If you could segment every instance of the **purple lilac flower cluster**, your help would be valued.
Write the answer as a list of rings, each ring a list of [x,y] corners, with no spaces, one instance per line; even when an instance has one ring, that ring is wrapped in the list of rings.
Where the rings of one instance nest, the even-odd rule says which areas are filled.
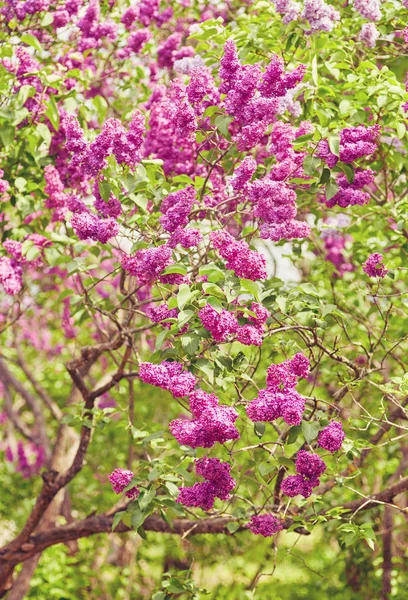
[[[318,445],[322,448],[327,450],[332,453],[336,452],[340,449],[345,438],[345,434],[342,428],[342,423],[338,421],[332,421],[329,425],[319,432],[318,439]]]
[[[158,280],[161,273],[166,267],[173,263],[172,254],[172,249],[166,244],[156,247],[139,249],[134,255],[123,255],[122,260],[122,267],[132,275],[139,278],[140,283],[150,283]]]
[[[302,495],[306,498],[310,496],[314,487],[316,487],[320,484],[319,477],[322,475],[326,468],[324,461],[316,454],[312,454],[301,449],[298,453],[296,463],[296,471],[297,475],[286,477],[282,482],[281,489],[284,494],[290,497],[294,497],[298,495]]]
[[[261,535],[264,537],[270,537],[274,535],[283,529],[282,522],[275,516],[269,513],[262,515],[257,515],[253,516],[248,524],[248,528],[256,535]]]
[[[296,201],[296,193],[283,182],[272,181],[268,176],[261,180],[257,180],[249,185],[248,196],[255,206],[253,215],[264,221],[260,229],[262,239],[270,239],[276,242],[285,239],[306,238],[310,233],[310,227],[305,223],[294,219],[297,214]]]
[[[364,18],[370,21],[376,22],[381,19],[381,12],[380,8],[381,4],[381,0],[354,0],[354,7],[357,12]]]
[[[45,463],[45,452],[44,447],[30,442],[25,444],[22,441],[18,441],[16,450],[14,452],[9,445],[6,449],[5,457],[8,462],[12,462],[16,461],[16,471],[20,473],[23,478],[27,479],[37,475]]]
[[[275,55],[263,74],[260,64],[250,65],[242,65],[238,57],[237,49],[233,40],[228,40],[224,47],[224,54],[221,60],[220,78],[222,82],[219,91],[226,94],[225,104],[226,112],[234,118],[232,126],[237,132],[234,137],[238,150],[243,151],[255,147],[262,139],[269,124],[273,123],[279,110],[279,98],[285,96],[288,91],[302,81],[306,69],[304,65],[300,65],[291,72],[285,72],[283,61]]]
[[[66,140],[66,148],[74,154],[73,159],[74,165],[82,168],[88,177],[96,177],[106,166],[108,157],[113,154],[119,164],[125,164],[133,169],[139,163],[142,157],[141,151],[143,143],[144,125],[144,118],[139,111],[135,111],[133,115],[127,132],[118,119],[111,118],[103,123],[101,133],[97,135],[94,141],[88,145],[85,141],[83,132],[76,118],[71,115],[65,117],[62,122],[62,126],[65,132]]]
[[[117,494],[122,494],[124,490],[131,482],[134,477],[134,473],[130,470],[126,470],[121,468],[116,468],[111,474],[108,478],[112,486],[113,491]],[[126,497],[134,501],[140,495],[140,491],[136,485],[129,490],[125,492]]]
[[[363,270],[367,275],[371,277],[383,278],[387,275],[388,270],[383,263],[383,255],[379,253],[374,253],[370,255],[370,256],[364,264],[363,266]]]
[[[215,499],[228,500],[230,497],[230,491],[235,487],[236,482],[230,475],[231,465],[226,462],[222,462],[217,458],[203,458],[195,462],[196,473],[205,479],[207,482],[197,482],[191,487],[180,487],[177,502],[189,507],[200,507],[207,511],[214,507]]]
[[[324,248],[326,252],[325,258],[333,264],[337,270],[339,276],[343,276],[344,273],[353,271],[353,264],[347,261],[343,253],[346,242],[346,237],[337,231],[331,229],[327,229],[321,234],[324,241]]]
[[[320,31],[331,32],[334,27],[336,22],[340,20],[340,13],[329,4],[327,4],[322,0],[305,0],[304,5],[304,9],[302,13],[302,18],[308,21],[312,32],[313,33]]]
[[[239,433],[234,424],[238,416],[236,410],[232,407],[225,405],[219,405],[219,399],[214,394],[210,394],[202,390],[198,389],[191,393],[189,397],[190,408],[194,418],[191,421],[181,418],[172,421],[169,426],[171,432],[180,444],[189,446],[193,448],[202,447],[209,448],[213,446],[216,442],[220,443],[239,438]]]
[[[237,240],[225,230],[219,230],[211,233],[210,238],[214,248],[218,250],[220,254],[227,262],[226,264],[227,268],[233,271],[237,277],[253,280],[262,279],[267,279],[266,260],[264,255],[255,251],[251,250],[246,242]]]
[[[340,145],[339,158],[332,153],[327,140],[322,140],[319,144],[317,151],[317,156],[324,160],[330,168],[334,167],[340,158],[341,162],[350,163],[363,157],[373,154],[377,149],[377,141],[380,131],[380,125],[369,126],[359,125],[358,127],[344,128],[340,133]]]
[[[245,345],[252,345],[261,346],[263,341],[263,335],[264,326],[270,314],[263,306],[257,303],[252,302],[250,310],[256,314],[256,317],[250,316],[247,323],[243,325],[239,324],[238,319],[234,314],[224,309],[219,312],[209,304],[205,306],[199,311],[198,315],[203,325],[211,334],[215,341],[221,343],[235,339]],[[244,313],[238,312],[239,318]]]
[[[374,23],[363,23],[358,39],[362,42],[369,48],[375,48],[376,42],[380,35],[380,33]]]
[[[162,215],[160,221],[164,229],[169,233],[173,233],[178,229],[187,225],[189,220],[188,217],[195,201],[195,190],[191,185],[186,188],[170,194],[163,200],[160,208]]]
[[[267,422],[271,422],[282,416],[286,423],[290,425],[299,425],[302,419],[305,403],[305,398],[294,389],[297,384],[299,377],[307,377],[309,373],[309,359],[299,352],[291,360],[287,360],[280,364],[273,364],[268,368],[267,379],[267,388],[260,391],[257,398],[251,401],[247,408],[247,414],[250,419],[255,422],[263,421]]]
[[[339,187],[339,191],[329,200],[324,200],[327,207],[331,208],[337,205],[343,208],[348,206],[363,205],[367,204],[370,199],[370,194],[362,189],[365,187],[373,183],[376,173],[370,169],[356,169],[354,176],[353,182],[349,183],[345,175],[341,172],[337,177],[337,183]]]
[[[177,362],[164,361],[160,364],[144,363],[140,363],[139,375],[140,379],[145,383],[156,386],[169,391],[175,397],[183,397],[189,395],[193,390],[196,384],[196,379],[193,374],[183,369],[183,365]]]
[[[162,324],[165,328],[170,329],[172,323],[168,322],[162,322],[168,319],[173,318],[177,318],[178,312],[179,312],[177,308],[169,309],[167,303],[164,303],[158,306],[151,306],[146,309],[146,314],[150,320],[154,323],[158,323]]]

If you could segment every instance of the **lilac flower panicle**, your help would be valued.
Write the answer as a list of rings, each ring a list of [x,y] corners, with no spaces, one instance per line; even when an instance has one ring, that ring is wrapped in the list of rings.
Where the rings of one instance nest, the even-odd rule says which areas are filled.
[[[209,458],[205,457],[195,462],[196,473],[208,481],[201,483],[196,483],[191,487],[180,487],[177,501],[185,506],[194,507],[200,507],[207,511],[213,507],[216,498],[227,501],[230,497],[230,493],[237,483],[230,475],[231,467],[229,463],[223,462],[216,458]]]
[[[174,397],[183,397],[189,395],[193,390],[196,384],[196,379],[192,373],[184,371],[182,363],[174,362],[164,361],[158,365],[150,363],[141,363],[139,370],[139,378],[145,383],[168,390]]]
[[[120,468],[116,468],[111,474],[108,478],[112,486],[113,491],[117,494],[121,494],[124,490],[131,482],[134,477],[134,473],[130,470]],[[139,496],[140,492],[137,486],[136,486],[131,489],[125,492],[125,494],[129,499],[134,500]]]
[[[280,520],[275,516],[271,514],[266,514],[264,515],[259,515],[253,516],[248,524],[248,527],[254,534],[261,535],[265,537],[270,537],[274,535],[283,529],[283,526]]]
[[[316,454],[312,454],[301,449],[298,453],[296,463],[296,469],[297,473],[302,475],[310,479],[316,479],[320,477],[324,472],[326,468],[324,461]]]
[[[358,39],[362,42],[369,48],[374,48],[376,44],[377,39],[379,38],[380,34],[374,23],[363,23]]]
[[[374,253],[370,255],[370,256],[364,264],[363,266],[363,270],[368,276],[373,277],[384,278],[388,272],[388,270],[383,263],[383,255],[379,253]]]
[[[381,20],[381,12],[380,8],[381,4],[381,0],[354,0],[354,7],[359,14],[364,18],[370,21],[375,22]]]
[[[318,445],[332,453],[337,452],[341,447],[345,437],[342,427],[342,423],[337,421],[332,421],[329,425],[319,432],[318,439]]]
[[[168,266],[173,263],[172,256],[172,249],[165,244],[157,247],[145,248],[137,251],[134,255],[123,255],[122,262],[122,267],[132,275],[138,278],[141,283],[150,283],[157,280],[164,269]]]

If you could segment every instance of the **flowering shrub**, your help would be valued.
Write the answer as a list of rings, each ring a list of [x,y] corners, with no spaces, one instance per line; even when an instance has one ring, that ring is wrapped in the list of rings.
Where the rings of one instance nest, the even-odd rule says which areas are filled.
[[[406,339],[407,167],[407,3],[358,0],[344,4],[319,0],[182,0],[178,3],[159,0],[69,0],[65,5],[45,0],[5,0],[0,7],[0,334],[0,450],[5,510],[16,526],[0,550],[0,595],[35,597],[36,578],[29,582],[39,560],[38,578],[54,545],[65,542],[73,554],[88,548],[85,588],[95,597],[120,597],[135,586],[137,598],[200,597],[206,584],[214,598],[269,597],[262,575],[273,544],[277,572],[299,537],[320,546],[330,538],[344,558],[341,597],[403,598],[402,542],[398,536],[408,484]],[[161,585],[154,565],[146,578],[147,553],[136,573],[94,580],[92,535],[106,533],[105,546],[132,529],[145,548],[162,547],[165,565]],[[207,554],[227,565],[238,585],[233,590],[192,570]],[[173,533],[196,544],[188,559],[173,558],[187,549],[168,540]],[[245,555],[249,567],[238,583],[235,553]],[[319,598],[333,598],[333,590],[319,581]],[[192,539],[205,534],[206,550]],[[353,575],[364,562],[368,576]],[[317,597],[313,587],[300,597]]]

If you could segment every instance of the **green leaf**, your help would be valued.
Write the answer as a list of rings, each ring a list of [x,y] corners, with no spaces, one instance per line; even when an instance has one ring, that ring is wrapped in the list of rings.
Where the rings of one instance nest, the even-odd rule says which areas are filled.
[[[182,336],[181,337],[181,343],[183,348],[188,354],[192,355],[196,352],[198,348],[200,343],[200,339],[198,335],[194,334],[186,334]]]
[[[247,279],[240,279],[240,283],[241,287],[252,295],[259,303],[261,300],[261,287],[259,283],[259,282],[254,281]]]
[[[339,189],[339,188],[338,184],[333,182],[334,181],[331,181],[326,184],[325,189],[326,200],[330,200],[332,198],[338,193]]]
[[[218,130],[226,137],[228,134],[229,124],[233,121],[232,117],[224,116],[225,115],[220,115],[215,118],[215,124]]]
[[[187,311],[180,311],[178,315],[177,323],[180,328],[184,326],[194,315],[194,312],[190,310],[185,310]]]
[[[254,432],[260,440],[262,438],[265,432],[266,427],[265,423],[261,422],[255,422],[254,425]]]
[[[9,124],[5,125],[3,124],[0,129],[0,136],[3,144],[6,149],[8,149],[11,144],[13,143],[15,135],[15,127]]]
[[[156,491],[154,487],[151,487],[148,491],[141,494],[138,501],[139,505],[142,510],[146,509],[156,495]]]
[[[139,528],[143,523],[147,515],[141,510],[136,510],[131,516],[131,526],[136,532]]]
[[[178,308],[182,311],[185,305],[189,302],[192,297],[192,292],[190,288],[187,284],[182,284],[179,286],[179,290],[177,296],[177,302]]]
[[[116,513],[115,512],[112,523],[112,531],[114,531],[117,526],[122,519],[122,518],[126,513],[126,511],[120,511]]]
[[[169,335],[170,335],[170,332],[167,328],[159,333],[156,339],[155,350],[156,352],[161,350],[162,347],[164,342]]]
[[[307,443],[309,444],[315,439],[316,439],[320,430],[320,426],[318,422],[314,421],[303,421],[302,424],[302,432]]]
[[[328,137],[328,142],[330,150],[334,155],[338,157],[339,156],[340,148],[340,137],[338,133],[330,133]]]
[[[49,100],[46,104],[47,107],[46,114],[54,128],[57,132],[59,129],[60,117],[54,97],[54,95],[50,95],[50,99]]]
[[[108,181],[104,179],[105,180],[102,180],[98,181],[98,188],[100,195],[105,202],[108,202],[110,198],[111,190],[110,185]]]
[[[238,522],[228,522],[226,526],[229,532],[232,534],[238,530],[240,526]]]
[[[34,48],[39,52],[41,53],[43,50],[41,45],[37,38],[33,35],[28,33],[26,33],[21,36],[21,41],[26,44]]]

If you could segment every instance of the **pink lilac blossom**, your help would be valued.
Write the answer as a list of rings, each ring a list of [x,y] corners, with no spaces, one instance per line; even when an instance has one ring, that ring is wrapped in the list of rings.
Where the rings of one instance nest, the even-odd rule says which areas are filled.
[[[353,266],[351,262],[348,262],[343,253],[347,238],[337,231],[335,230],[326,230],[321,234],[324,241],[324,248],[326,252],[325,259],[331,262],[337,270],[339,275],[342,276],[347,272],[353,271]]]
[[[380,125],[368,126],[360,125],[356,127],[344,128],[340,133],[340,148],[339,157],[335,156],[330,149],[327,140],[322,140],[319,144],[317,150],[317,156],[323,159],[330,168],[334,167],[337,163],[339,159],[346,163],[350,163],[363,157],[373,154],[377,149],[377,141],[380,131]]]
[[[370,185],[374,180],[376,173],[370,169],[356,169],[352,183],[348,183],[346,176],[341,172],[337,177],[337,183],[339,186],[339,190],[330,200],[326,200],[325,203],[327,207],[331,208],[337,205],[343,208],[356,205],[364,205],[368,203],[370,199],[370,193],[363,191],[364,186]]]
[[[383,255],[379,253],[374,253],[370,255],[370,256],[364,264],[363,266],[363,270],[368,276],[373,277],[383,278],[387,275],[388,270],[383,263]]]
[[[208,511],[214,506],[215,499],[228,500],[230,497],[230,493],[237,483],[230,475],[231,466],[226,462],[222,462],[216,458],[205,458],[195,461],[196,473],[208,481],[201,483],[196,483],[191,487],[180,487],[177,501],[185,506],[194,507],[200,507]]]
[[[121,215],[122,209],[120,201],[111,193],[108,201],[105,201],[101,196],[99,190],[98,180],[96,180],[94,184],[93,190],[93,194],[95,198],[94,204],[94,208],[105,218],[111,217],[115,219]]]
[[[198,244],[202,241],[203,237],[201,233],[198,229],[188,228],[185,229],[181,228],[177,228],[172,234],[167,243],[172,249],[179,245],[186,249],[198,246]]]
[[[171,318],[176,318],[178,313],[178,308],[169,309],[167,303],[165,303],[158,306],[152,306],[146,309],[146,314],[152,322],[162,324],[165,328],[170,329],[171,327],[171,322],[162,322],[165,320]]]
[[[318,455],[310,453],[301,449],[298,453],[296,463],[296,469],[297,475],[293,476],[289,476],[282,481],[281,489],[284,494],[290,497],[294,497],[298,495],[302,495],[306,498],[310,496],[313,488],[318,486],[320,482],[319,478],[327,468],[324,462]]]
[[[338,421],[332,421],[329,425],[319,432],[318,439],[318,445],[322,448],[327,450],[332,453],[339,451],[345,438],[345,434],[342,428],[342,423]]]
[[[127,49],[137,54],[142,50],[144,46],[151,38],[151,34],[149,30],[145,29],[139,29],[129,35],[127,42]]]
[[[269,366],[267,374],[267,389],[260,390],[257,398],[251,401],[247,408],[247,414],[250,419],[255,422],[260,421],[271,422],[280,417],[284,419],[287,424],[292,425],[299,425],[301,422],[305,405],[305,398],[296,391],[294,389],[297,384],[299,376],[305,378],[309,375],[309,360],[302,353],[298,353],[290,360],[285,361],[280,364],[273,364]]]
[[[266,260],[264,255],[250,249],[247,243],[243,241],[238,241],[226,231],[220,230],[210,233],[210,238],[214,248],[218,250],[220,254],[227,262],[226,264],[227,268],[233,271],[237,277],[253,280],[262,279],[267,279]]]
[[[254,534],[261,535],[264,537],[270,537],[274,535],[283,529],[283,526],[281,522],[278,518],[271,514],[266,514],[264,515],[259,515],[253,516],[248,524],[248,527]]]
[[[287,496],[292,498],[298,495],[301,495],[308,499],[312,493],[313,487],[316,487],[317,483],[315,481],[307,479],[301,475],[294,475],[286,477],[282,482],[281,485],[281,491]]]
[[[308,224],[294,220],[297,214],[296,199],[296,193],[283,182],[277,181],[272,181],[270,178],[266,177],[251,183],[248,187],[248,198],[255,206],[253,213],[255,217],[262,219],[264,222],[261,226],[261,237],[264,239],[272,239],[277,242],[283,239],[305,238],[311,233]]]
[[[325,3],[324,0],[305,0],[304,7],[302,14],[302,18],[308,21],[312,32],[313,33],[320,31],[331,32],[334,27],[336,22],[340,20],[340,13],[330,5]]]
[[[235,192],[238,192],[244,190],[255,172],[257,167],[257,163],[255,159],[250,156],[246,156],[237,168],[235,168],[234,174],[231,180],[231,184]]]
[[[111,474],[108,478],[112,486],[113,490],[116,494],[122,494],[124,490],[131,482],[134,477],[133,471],[120,468],[116,468]],[[137,486],[125,492],[126,497],[134,501],[139,495],[140,491]]]
[[[204,112],[207,106],[219,104],[219,94],[210,71],[207,67],[196,67],[190,70],[190,80],[186,90],[188,100],[197,116],[201,116]],[[204,100],[207,97],[208,99],[205,103]]]
[[[375,22],[381,20],[381,12],[380,8],[381,4],[381,0],[354,0],[354,7],[359,14],[364,18],[370,21]]]
[[[141,283],[150,283],[157,280],[164,269],[168,266],[173,263],[172,256],[172,249],[165,244],[160,246],[151,248],[146,248],[139,250],[133,255],[124,255],[122,259],[122,267],[132,275],[138,278]]]
[[[194,417],[191,421],[181,418],[172,421],[169,426],[171,432],[180,444],[189,446],[193,448],[202,447],[209,448],[213,446],[216,442],[220,443],[239,438],[239,433],[234,424],[238,416],[234,408],[224,405],[218,405],[219,399],[213,394],[209,394],[201,390],[196,390],[190,396],[190,407]]]
[[[238,322],[235,316],[227,310],[222,310],[218,313],[209,303],[199,311],[198,315],[201,322],[205,329],[209,331],[216,342],[221,343],[226,342],[228,338],[238,330]]]
[[[85,212],[74,214],[71,219],[71,225],[75,233],[81,241],[90,239],[94,241],[98,241],[104,244],[108,242],[111,238],[116,236],[119,231],[119,224],[113,218],[101,219],[95,215]]]
[[[7,448],[6,453],[6,459],[10,462],[16,461],[16,471],[18,472],[26,479],[30,478],[38,474],[45,462],[45,454],[44,447],[33,443],[24,444],[22,441],[18,441],[16,455],[14,453],[10,447]]]
[[[291,23],[290,22],[299,18],[301,11],[301,4],[292,0],[273,0],[274,5],[277,12],[283,16],[282,22],[285,24]]]
[[[196,114],[188,99],[186,86],[179,80],[173,80],[170,91],[170,96],[173,101],[173,117],[175,124],[177,133],[184,136],[194,139],[194,134],[197,128]]]
[[[22,269],[19,263],[15,259],[11,259],[7,257],[0,257],[0,283],[3,287],[6,294],[11,295],[15,295],[19,293],[22,288],[23,283],[22,280]]]
[[[374,24],[375,23],[363,23],[358,39],[364,43],[368,48],[375,48],[376,42],[380,35],[380,33]]]
[[[174,397],[183,397],[189,395],[193,390],[196,384],[196,379],[192,373],[183,370],[183,365],[177,362],[164,361],[158,365],[150,363],[140,363],[139,378],[145,383],[156,386],[169,391]]]
[[[10,185],[8,181],[3,179],[4,175],[4,171],[0,168],[0,200],[5,200],[7,197],[6,193],[9,189]]]
[[[309,452],[302,450],[298,452],[296,463],[296,471],[297,473],[306,477],[309,479],[317,479],[323,474],[326,469],[326,466],[323,460],[316,454],[312,454]]]
[[[195,190],[192,186],[188,186],[187,188],[179,190],[168,195],[162,202],[160,209],[163,215],[160,218],[160,222],[165,230],[171,233],[175,232],[179,227],[183,227],[188,224],[189,218],[188,218],[195,201]]]

